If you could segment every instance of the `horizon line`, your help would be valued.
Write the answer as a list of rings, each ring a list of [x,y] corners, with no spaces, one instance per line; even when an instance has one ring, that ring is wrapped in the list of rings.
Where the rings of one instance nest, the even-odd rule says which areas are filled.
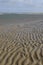
[[[43,12],[15,12],[17,13],[13,12],[6,12],[4,13],[0,13],[0,15],[9,14],[43,14]]]

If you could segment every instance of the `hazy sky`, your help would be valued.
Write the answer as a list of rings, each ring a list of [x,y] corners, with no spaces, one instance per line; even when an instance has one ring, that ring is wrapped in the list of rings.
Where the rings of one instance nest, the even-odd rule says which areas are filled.
[[[7,13],[11,12],[9,13],[13,12],[11,13],[15,12],[13,13],[19,12],[17,13],[22,12],[43,12],[43,0],[0,0],[0,10],[1,14],[3,12],[9,12]]]

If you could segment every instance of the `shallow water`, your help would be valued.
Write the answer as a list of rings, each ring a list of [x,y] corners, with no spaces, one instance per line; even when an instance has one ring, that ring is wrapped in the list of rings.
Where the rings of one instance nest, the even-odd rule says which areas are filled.
[[[30,23],[33,24],[37,22],[43,21],[43,15],[41,14],[3,14],[5,15],[0,15],[0,25],[6,25],[19,24],[23,24],[24,23],[25,24],[26,23],[30,25]]]

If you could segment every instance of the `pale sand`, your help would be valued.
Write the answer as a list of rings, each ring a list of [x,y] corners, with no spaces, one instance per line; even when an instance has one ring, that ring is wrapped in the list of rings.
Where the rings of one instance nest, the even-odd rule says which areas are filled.
[[[4,29],[6,28],[1,26],[0,29],[0,65],[43,65],[43,28],[41,27],[42,25],[38,27],[39,26],[35,26],[35,23],[33,27],[33,25],[29,27],[24,26],[20,27],[18,25],[18,28],[13,26],[14,27],[10,26],[12,27],[8,29]],[[6,30],[6,31],[5,32],[5,30]]]

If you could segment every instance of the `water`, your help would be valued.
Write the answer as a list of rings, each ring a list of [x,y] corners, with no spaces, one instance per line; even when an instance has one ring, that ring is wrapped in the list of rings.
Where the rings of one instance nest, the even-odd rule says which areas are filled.
[[[25,24],[26,23],[27,25],[27,22],[30,26],[30,22],[32,24],[38,22],[43,21],[43,15],[41,14],[3,14],[5,15],[0,15],[0,25],[5,25],[18,24]]]

